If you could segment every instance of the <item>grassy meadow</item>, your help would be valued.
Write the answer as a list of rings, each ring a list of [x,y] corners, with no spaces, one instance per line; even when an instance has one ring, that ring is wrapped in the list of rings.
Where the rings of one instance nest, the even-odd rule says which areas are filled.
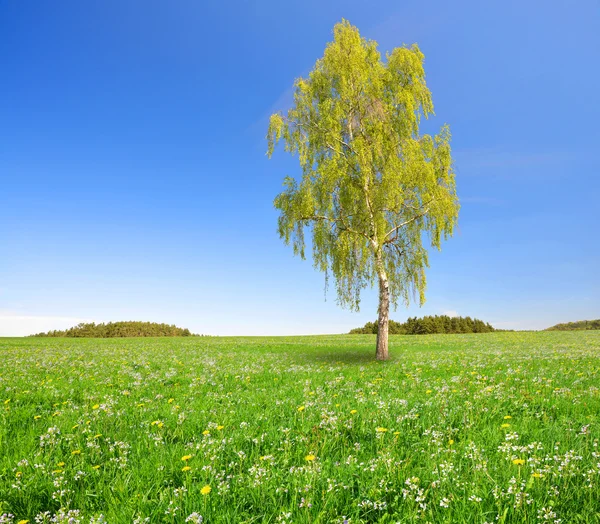
[[[103,523],[185,522],[226,523],[389,523],[404,522],[457,523],[600,523],[600,331],[587,331],[390,337],[390,362],[374,362],[374,335],[252,338],[77,339],[0,338],[0,522]]]

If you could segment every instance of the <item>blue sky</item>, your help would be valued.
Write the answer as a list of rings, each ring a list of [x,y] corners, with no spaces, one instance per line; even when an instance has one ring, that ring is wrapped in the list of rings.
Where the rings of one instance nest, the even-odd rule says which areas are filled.
[[[341,333],[376,317],[376,290],[364,292],[360,314],[340,309],[331,290],[325,301],[323,276],[278,240],[273,202],[284,176],[298,174],[297,160],[278,150],[271,161],[265,157],[267,116],[290,105],[293,79],[308,73],[332,37],[333,25],[345,17],[384,52],[402,44],[418,43],[425,55],[428,86],[432,91],[436,114],[423,128],[430,133],[446,122],[451,126],[461,209],[458,233],[431,257],[426,306],[397,309],[392,318],[451,312],[479,317],[501,328],[538,329],[563,321],[600,317],[600,246],[598,241],[600,181],[600,5],[596,0],[503,2],[287,2],[105,1],[21,2],[4,0],[0,8],[0,335],[19,335],[72,325],[78,321],[145,320],[173,323],[207,335]]]

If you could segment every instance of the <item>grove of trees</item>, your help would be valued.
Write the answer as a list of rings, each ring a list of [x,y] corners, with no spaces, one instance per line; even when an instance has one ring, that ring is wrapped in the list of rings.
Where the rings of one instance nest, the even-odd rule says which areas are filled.
[[[390,320],[389,325],[389,334],[404,334],[408,335],[431,334],[485,333],[496,331],[491,325],[480,320],[469,317],[450,317],[445,315],[435,316],[425,316],[421,318],[414,317],[408,318],[405,323],[401,323]],[[377,334],[378,322],[367,322],[364,327],[351,330],[349,334]]]
[[[192,333],[187,328],[183,329],[175,326],[162,323],[131,321],[124,321],[122,322],[113,322],[96,324],[94,323],[81,323],[67,330],[56,330],[45,333],[41,333],[31,336],[40,337],[61,337],[84,338],[103,338],[126,337],[161,337],[192,336]]]
[[[595,320],[584,320],[580,321],[563,323],[557,324],[551,327],[545,330],[552,331],[562,331],[585,330],[600,330],[600,318]]]

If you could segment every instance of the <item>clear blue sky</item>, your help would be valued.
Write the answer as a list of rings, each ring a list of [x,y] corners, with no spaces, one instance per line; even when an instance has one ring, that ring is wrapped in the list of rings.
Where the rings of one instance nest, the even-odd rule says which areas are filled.
[[[297,161],[279,150],[269,162],[264,138],[269,113],[289,107],[294,78],[307,74],[331,37],[334,24],[346,17],[366,38],[378,40],[382,52],[402,44],[418,43],[426,57],[425,67],[437,114],[425,127],[429,132],[447,122],[451,126],[461,209],[458,233],[431,258],[426,306],[397,309],[392,318],[449,312],[478,317],[504,328],[542,328],[557,322],[600,317],[600,5],[597,1],[457,2],[267,1],[263,2],[80,0],[26,2],[3,0],[0,9],[0,335],[18,335],[71,325],[80,320],[147,320],[174,323],[205,334],[287,334],[344,332],[376,317],[376,290],[364,292],[360,314],[339,309],[332,291],[324,301],[324,278],[277,239],[274,200],[285,174],[298,174]]]

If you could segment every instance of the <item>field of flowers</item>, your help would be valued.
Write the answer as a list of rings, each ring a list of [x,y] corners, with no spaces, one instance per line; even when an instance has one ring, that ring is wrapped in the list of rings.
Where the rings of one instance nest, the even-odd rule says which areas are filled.
[[[0,339],[0,523],[156,523],[160,522],[249,523],[394,523],[398,522],[463,523],[600,523],[600,331],[390,337],[391,362],[375,363],[373,335],[272,338],[76,339]]]

